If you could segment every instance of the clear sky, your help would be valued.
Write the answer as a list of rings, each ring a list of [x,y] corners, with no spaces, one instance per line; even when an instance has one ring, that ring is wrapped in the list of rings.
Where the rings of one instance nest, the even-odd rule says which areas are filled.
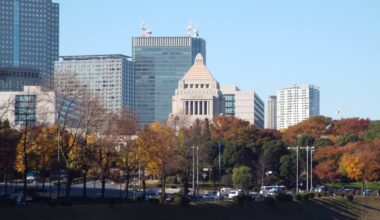
[[[147,23],[155,36],[185,36],[189,20],[199,25],[200,35],[207,43],[207,66],[214,76],[221,84],[233,84],[244,90],[255,90],[265,102],[269,95],[275,94],[276,89],[297,84],[313,84],[320,87],[321,97],[321,114],[335,118],[346,117],[368,117],[374,120],[380,120],[380,0],[228,0],[197,0],[191,1],[169,0],[52,0],[60,4],[60,55],[84,55],[117,53],[131,56],[131,36],[139,36],[142,18]],[[341,109],[341,114],[336,114],[337,109]]]

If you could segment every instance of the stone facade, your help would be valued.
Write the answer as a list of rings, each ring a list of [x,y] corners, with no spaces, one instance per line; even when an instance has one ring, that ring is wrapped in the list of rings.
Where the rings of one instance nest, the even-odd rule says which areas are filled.
[[[219,83],[214,78],[205,66],[202,55],[198,54],[193,65],[179,82],[178,87],[175,91],[175,94],[172,98],[172,114],[173,116],[185,118],[187,123],[190,124],[197,119],[203,120],[207,118],[212,119],[213,117],[224,113],[224,101],[222,93],[221,94]]]

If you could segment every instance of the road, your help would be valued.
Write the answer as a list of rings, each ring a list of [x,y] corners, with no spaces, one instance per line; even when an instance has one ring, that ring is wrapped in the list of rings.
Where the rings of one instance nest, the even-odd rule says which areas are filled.
[[[105,197],[121,198],[125,197],[125,184],[114,183],[112,182],[107,182],[106,184]],[[87,182],[87,197],[100,197],[101,193],[101,180],[91,181]],[[83,183],[73,184],[71,188],[71,196],[82,196],[83,190]],[[45,189],[49,195],[56,198],[57,192],[57,185],[46,182],[45,185]],[[23,183],[8,183],[8,187],[7,191],[8,194],[17,190],[23,190]],[[42,189],[42,183],[35,182],[33,183],[28,183],[28,188],[35,188]],[[130,187],[130,196],[137,196],[137,189]],[[0,195],[4,195],[5,191],[4,183],[0,183]],[[167,188],[166,191],[168,193],[175,193],[179,191],[179,189],[173,189]],[[65,189],[65,185],[61,185],[61,196],[64,196]]]

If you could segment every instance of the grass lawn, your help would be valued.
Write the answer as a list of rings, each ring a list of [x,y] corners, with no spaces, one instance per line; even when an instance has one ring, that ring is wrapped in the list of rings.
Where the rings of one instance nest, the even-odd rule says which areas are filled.
[[[361,188],[362,186],[362,182],[353,182],[351,183],[328,183],[324,184],[327,186],[334,187],[352,187]],[[367,188],[370,189],[376,190],[380,189],[380,182],[367,182]]]
[[[108,220],[115,219],[136,219],[143,220],[147,219],[162,220],[172,219],[187,220],[200,220],[205,219],[210,220],[214,219],[223,220],[267,219],[272,220],[279,219],[284,220],[305,219],[309,220],[318,219],[328,220],[337,219],[379,219],[380,213],[380,198],[369,198],[355,197],[353,203],[344,198],[337,197],[335,198],[324,198],[301,202],[276,202],[275,206],[271,206],[264,202],[257,202],[241,206],[237,206],[227,202],[219,203],[193,204],[187,207],[182,207],[171,205],[130,204],[122,204],[112,207],[109,205],[78,205],[71,207],[48,207],[0,208],[0,219],[36,219],[40,220],[49,219],[68,219],[72,220],[81,219],[93,219],[91,220],[104,219]]]

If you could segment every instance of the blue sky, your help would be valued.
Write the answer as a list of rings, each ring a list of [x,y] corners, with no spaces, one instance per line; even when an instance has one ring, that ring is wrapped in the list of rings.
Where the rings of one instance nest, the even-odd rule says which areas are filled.
[[[142,18],[147,23],[155,36],[185,36],[188,20],[199,25],[200,36],[207,41],[207,64],[210,71],[221,84],[234,84],[243,90],[255,90],[265,102],[268,96],[274,94],[276,89],[297,84],[313,84],[320,87],[321,95],[321,114],[335,118],[346,117],[368,117],[374,120],[380,118],[380,1],[376,0],[254,0],[214,1],[210,0],[196,1],[152,0],[52,0],[60,4],[60,55],[78,55],[119,53],[131,56],[131,36],[140,36],[140,29]],[[340,108],[341,112],[338,116],[335,111]]]

